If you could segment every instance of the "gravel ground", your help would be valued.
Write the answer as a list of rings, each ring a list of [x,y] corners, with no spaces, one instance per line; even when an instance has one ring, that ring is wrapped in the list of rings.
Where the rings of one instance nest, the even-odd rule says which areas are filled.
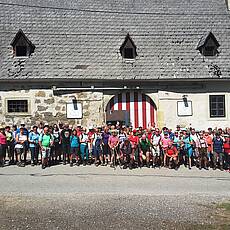
[[[220,219],[217,219],[217,210],[216,205],[230,200],[230,173],[215,171],[200,171],[194,168],[190,171],[184,168],[177,171],[165,169],[150,169],[144,168],[131,171],[118,169],[114,170],[108,167],[102,167],[96,168],[92,166],[72,168],[60,165],[43,170],[39,167],[31,167],[19,168],[15,166],[7,167],[0,170],[0,229],[180,229],[209,229],[218,226]]]
[[[123,196],[107,194],[98,195],[66,194],[59,195],[53,194],[53,196],[49,195],[41,197],[36,196],[2,197],[1,200],[1,212],[0,210],[1,229],[135,229],[192,229],[194,226],[208,224],[215,224],[215,220],[211,208],[217,199],[210,200],[209,197],[163,196],[140,196],[134,195],[130,196],[122,195]]]

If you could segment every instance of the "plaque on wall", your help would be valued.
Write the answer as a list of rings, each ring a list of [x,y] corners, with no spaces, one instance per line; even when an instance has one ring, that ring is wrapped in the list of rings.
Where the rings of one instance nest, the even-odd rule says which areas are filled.
[[[192,116],[193,114],[192,105],[192,101],[182,100],[184,101],[177,101],[177,115],[180,116]]]
[[[67,116],[68,119],[81,119],[82,117],[82,105],[81,103],[77,103],[77,102],[73,100],[74,101],[66,104]]]

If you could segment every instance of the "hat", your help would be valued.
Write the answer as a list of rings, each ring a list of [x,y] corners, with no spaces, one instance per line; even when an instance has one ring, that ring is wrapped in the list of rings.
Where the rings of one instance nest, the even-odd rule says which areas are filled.
[[[95,129],[93,127],[93,126],[89,126],[89,130]]]
[[[135,129],[134,128],[133,133],[136,133],[138,131]]]

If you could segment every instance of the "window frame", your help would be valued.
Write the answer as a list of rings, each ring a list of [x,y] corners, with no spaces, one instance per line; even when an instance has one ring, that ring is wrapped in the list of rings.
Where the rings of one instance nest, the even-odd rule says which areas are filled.
[[[135,52],[133,47],[124,47],[123,53],[123,57],[124,59],[128,59],[132,60],[135,59],[135,53],[134,55]],[[126,53],[129,49],[130,55],[132,52],[132,57],[127,57],[126,54],[128,53]]]
[[[21,97],[23,98],[17,97],[10,97],[8,98],[9,97],[5,98],[5,114],[9,116],[20,116],[31,115],[31,99],[27,97]],[[27,102],[27,112],[9,112],[8,109],[8,102],[11,101],[23,101],[26,100]]]
[[[222,94],[223,95],[217,94],[219,95],[209,95],[209,117],[212,118],[226,118],[226,95]],[[221,109],[218,108],[218,103],[224,104],[223,105],[223,115],[219,115],[219,112],[217,112]],[[221,97],[223,98],[223,101],[222,102],[218,102],[218,98],[214,101],[211,99],[215,97]],[[216,110],[217,114],[215,115],[213,115],[213,111]],[[216,104],[216,108],[213,108],[213,104]]]

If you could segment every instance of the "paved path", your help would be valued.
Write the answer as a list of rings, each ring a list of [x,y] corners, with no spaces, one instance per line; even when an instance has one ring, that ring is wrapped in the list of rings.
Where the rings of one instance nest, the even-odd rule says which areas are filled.
[[[145,168],[132,170],[123,170],[118,167],[116,170],[108,167],[102,167],[88,166],[72,167],[59,165],[43,170],[38,166],[34,167],[28,166],[24,168],[20,168],[15,166],[11,167],[7,167],[0,169],[0,181],[1,193],[11,194],[20,193],[26,194],[43,193],[86,193],[90,194],[95,193],[102,193],[133,194],[140,195],[144,194],[163,195],[184,195],[193,194],[230,196],[230,173],[210,170],[206,171],[204,170],[200,171],[194,167],[191,171],[183,167],[176,171],[163,168],[159,169],[149,169]]]
[[[118,167],[116,170],[106,167],[85,166],[73,167],[59,165],[43,170],[39,166],[34,167],[28,166],[24,168],[13,166],[0,169],[0,229],[120,229],[209,229],[210,225],[216,226],[216,204],[230,200],[230,174],[225,172],[211,170],[207,171],[194,168],[190,171],[182,166],[178,171],[166,169],[149,169],[145,168],[132,170],[123,170]]]

